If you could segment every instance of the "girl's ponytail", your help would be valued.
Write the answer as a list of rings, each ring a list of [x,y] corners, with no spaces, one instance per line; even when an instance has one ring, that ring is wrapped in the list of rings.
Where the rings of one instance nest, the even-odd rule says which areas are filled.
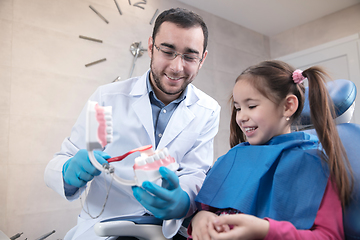
[[[346,154],[344,147],[341,142],[334,120],[335,112],[334,107],[330,98],[325,83],[326,77],[329,77],[321,67],[312,67],[302,72],[302,75],[308,79],[309,98],[310,112],[311,119],[319,139],[326,154],[331,177],[336,184],[338,190],[338,194],[343,206],[344,206],[349,202],[352,188],[353,177],[349,161]]]

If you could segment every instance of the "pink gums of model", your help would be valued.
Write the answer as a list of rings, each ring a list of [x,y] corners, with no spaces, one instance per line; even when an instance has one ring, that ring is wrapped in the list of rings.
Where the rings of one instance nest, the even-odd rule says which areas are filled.
[[[96,114],[96,118],[99,124],[98,131],[98,136],[100,144],[104,147],[107,145],[107,141],[106,136],[107,136],[106,127],[106,123],[104,109],[97,104],[95,106]]]

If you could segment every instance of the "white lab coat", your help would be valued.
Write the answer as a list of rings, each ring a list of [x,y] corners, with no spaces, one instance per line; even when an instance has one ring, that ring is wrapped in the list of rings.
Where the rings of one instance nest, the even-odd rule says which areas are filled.
[[[188,215],[192,214],[195,209],[194,199],[202,185],[206,173],[213,162],[213,139],[218,131],[220,112],[220,107],[216,101],[189,83],[186,98],[179,105],[173,114],[159,143],[157,149],[168,148],[170,153],[180,165],[180,169],[177,173],[182,189],[188,193],[191,203]],[[113,157],[121,155],[135,148],[150,144],[155,146],[154,128],[152,117],[152,112],[146,85],[147,72],[143,76],[105,85],[98,88],[89,100],[97,101],[101,106],[112,106],[113,126],[113,142],[107,145],[103,151]],[[104,211],[98,219],[92,219],[82,210],[79,216],[77,225],[67,235],[66,239],[89,239],[98,239],[92,228],[94,224],[106,218],[131,215],[142,215],[148,211],[134,198],[131,187],[121,185],[114,181]],[[76,154],[78,150],[86,148],[85,137],[85,125],[86,105],[72,129],[71,136],[63,141],[61,149],[48,164],[45,171],[45,181],[47,185],[69,201],[77,199],[85,187],[69,198],[65,196],[62,169],[64,163]],[[88,189],[87,204],[90,213],[95,216],[100,213],[107,193],[106,188],[109,184],[111,178],[103,172],[87,185]],[[125,179],[133,179],[134,175],[132,167],[134,163],[134,159],[139,154],[133,154],[120,162],[112,163],[116,170],[116,174]],[[163,232],[166,237],[172,237],[178,230],[183,220],[170,220],[163,223]]]

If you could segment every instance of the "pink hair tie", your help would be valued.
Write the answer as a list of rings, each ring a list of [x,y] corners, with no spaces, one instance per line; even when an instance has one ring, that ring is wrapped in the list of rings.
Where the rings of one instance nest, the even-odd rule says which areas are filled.
[[[292,75],[293,81],[297,84],[298,84],[302,83],[305,78],[302,74],[303,71],[299,69],[298,69],[294,71]]]

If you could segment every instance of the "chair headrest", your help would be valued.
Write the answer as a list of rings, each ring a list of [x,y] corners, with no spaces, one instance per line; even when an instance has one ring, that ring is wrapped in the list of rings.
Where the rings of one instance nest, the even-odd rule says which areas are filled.
[[[336,79],[338,80],[331,81],[327,83],[327,88],[329,92],[331,98],[334,104],[336,116],[333,118],[337,118],[347,113],[348,109],[353,109],[357,92],[356,85],[349,80],[343,79]],[[300,116],[300,125],[311,125],[310,114],[310,110],[308,98],[308,88],[306,88],[305,93],[305,101],[303,110]]]

